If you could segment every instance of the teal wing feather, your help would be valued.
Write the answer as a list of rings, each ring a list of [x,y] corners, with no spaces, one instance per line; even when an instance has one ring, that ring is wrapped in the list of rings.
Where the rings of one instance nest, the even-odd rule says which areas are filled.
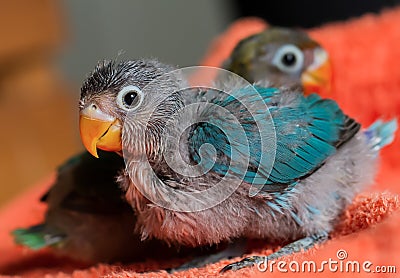
[[[317,95],[302,96],[302,94],[292,93],[290,101],[286,101],[282,92],[276,89],[256,87],[257,92],[268,107],[276,134],[276,148],[275,159],[271,168],[261,163],[261,139],[256,123],[256,119],[267,115],[266,111],[258,111],[249,116],[240,104],[231,95],[214,102],[229,110],[239,118],[242,129],[245,133],[249,144],[250,160],[244,176],[244,181],[254,184],[262,184],[264,191],[276,192],[286,189],[289,185],[294,184],[299,180],[308,176],[316,170],[344,143],[354,136],[361,127],[358,123],[344,114],[333,100],[322,99]],[[231,153],[245,151],[241,149],[243,140],[241,135],[237,130],[237,137],[228,123],[225,127],[232,134],[231,138],[235,138],[232,144],[221,128],[217,128],[215,122],[224,127],[224,119],[219,119],[214,117],[211,122],[198,124],[193,128],[190,138],[189,146],[192,159],[197,163],[213,164],[211,170],[223,175],[235,175],[235,168],[229,168],[230,161],[235,159]],[[215,162],[206,156],[200,157],[199,147],[205,143],[212,144],[217,151],[217,158]],[[246,101],[251,102],[258,99],[250,89]],[[245,90],[238,95],[246,95]]]

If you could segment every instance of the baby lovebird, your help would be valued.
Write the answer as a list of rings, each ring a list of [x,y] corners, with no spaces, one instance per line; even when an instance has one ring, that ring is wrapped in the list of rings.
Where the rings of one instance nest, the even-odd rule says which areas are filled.
[[[156,259],[161,258],[167,259],[175,257],[198,254],[207,250],[179,249],[170,247],[164,242],[157,240],[141,241],[140,235],[134,232],[136,217],[131,207],[123,198],[123,193],[114,179],[124,166],[124,160],[115,153],[101,152],[102,159],[95,159],[91,154],[84,152],[72,158],[58,169],[57,179],[48,192],[42,197],[41,201],[46,202],[48,207],[43,223],[24,229],[13,230],[14,241],[35,251],[49,246],[58,254],[88,263],[109,262],[122,262],[143,261],[148,258]]]
[[[315,94],[305,96],[303,92],[284,87],[269,88],[260,83],[254,87],[234,78],[221,81],[223,89],[188,87],[189,81],[173,67],[151,59],[118,62],[106,61],[98,65],[85,81],[81,89],[80,110],[80,130],[83,143],[89,152],[98,157],[97,149],[116,152],[124,156],[125,164],[121,169],[118,180],[127,201],[136,211],[136,229],[143,238],[155,238],[173,244],[192,246],[208,245],[243,238],[263,239],[288,244],[267,258],[273,259],[309,248],[327,239],[339,215],[357,192],[373,182],[380,149],[392,141],[397,125],[396,120],[386,123],[379,121],[363,131],[359,123],[345,114],[333,100],[323,99]],[[224,270],[241,268],[264,262],[265,257],[255,256],[227,266]]]
[[[332,85],[332,71],[328,53],[320,44],[311,38],[302,30],[280,27],[270,27],[264,31],[248,37],[239,42],[223,65],[224,68],[237,74],[243,77],[252,83],[261,80],[268,80],[271,86],[284,86],[298,85],[302,86],[305,94],[326,92],[329,93]]]
[[[140,255],[140,250],[134,252],[124,247],[127,243],[135,247],[139,241],[139,237],[133,237],[133,228],[135,224],[135,216],[130,206],[123,200],[121,191],[115,181],[115,175],[125,166],[122,158],[116,154],[104,152],[101,160],[96,159],[88,153],[85,152],[71,159],[58,169],[57,179],[48,192],[42,197],[41,201],[46,202],[48,206],[44,223],[25,229],[14,230],[13,234],[16,242],[35,250],[49,246],[59,253],[70,257],[88,262],[102,262],[123,261],[131,259],[131,255]]]

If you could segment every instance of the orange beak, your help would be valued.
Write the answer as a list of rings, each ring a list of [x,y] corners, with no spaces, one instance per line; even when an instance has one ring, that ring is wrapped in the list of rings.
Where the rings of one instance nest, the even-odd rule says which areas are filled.
[[[314,61],[304,72],[301,77],[301,81],[303,86],[305,95],[313,93],[321,94],[324,93],[328,93],[331,91],[332,81],[332,73],[331,64],[327,52],[321,48],[316,48],[314,51]]]
[[[90,105],[80,112],[80,118],[79,122],[80,128],[80,133],[83,144],[90,154],[98,158],[97,149],[101,149],[101,150],[118,152],[122,150],[121,136],[122,132],[122,127],[119,120],[106,114],[94,105]]]

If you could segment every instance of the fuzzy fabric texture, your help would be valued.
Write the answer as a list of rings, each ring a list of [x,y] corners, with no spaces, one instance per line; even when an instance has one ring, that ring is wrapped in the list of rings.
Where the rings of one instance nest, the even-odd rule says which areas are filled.
[[[361,18],[342,23],[331,24],[309,31],[310,35],[324,46],[330,53],[334,75],[333,92],[323,96],[335,99],[345,112],[367,126],[379,117],[389,119],[400,115],[400,67],[398,63],[400,56],[400,7],[377,15],[366,15]],[[303,253],[288,257],[285,261],[296,260],[300,262],[314,260],[319,267],[322,261],[332,259],[340,262],[357,261],[361,264],[360,276],[381,277],[382,273],[377,273],[375,266],[396,266],[397,276],[400,271],[399,257],[400,253],[400,202],[398,196],[400,192],[400,131],[398,131],[394,143],[382,150],[380,169],[375,184],[368,191],[359,195],[345,212],[330,241],[323,245]],[[27,277],[62,277],[165,277],[169,276],[163,269],[180,265],[180,261],[150,261],[128,265],[111,265],[101,264],[90,266],[53,256],[50,249],[36,252],[15,246],[9,232],[18,227],[24,227],[41,222],[46,206],[37,201],[54,179],[53,175],[0,210],[0,274]],[[241,20],[233,24],[227,31],[214,41],[203,61],[202,65],[219,66],[229,55],[231,50],[240,39],[260,31],[268,25],[260,19],[249,18]],[[239,259],[228,260],[202,268],[176,273],[173,277],[210,277],[217,276],[219,270],[226,264]],[[268,270],[263,273],[254,268],[225,273],[226,277],[287,277],[288,273],[281,273],[276,267],[272,273]],[[297,273],[297,277],[308,277],[319,276],[328,277],[354,275],[345,271],[345,266],[341,271],[340,267],[335,273],[326,266],[324,273]],[[274,250],[264,244],[259,242],[254,244],[254,254],[270,254]],[[376,273],[363,274],[362,263],[366,261],[373,263],[368,269]],[[338,256],[347,254],[347,259],[339,260]]]

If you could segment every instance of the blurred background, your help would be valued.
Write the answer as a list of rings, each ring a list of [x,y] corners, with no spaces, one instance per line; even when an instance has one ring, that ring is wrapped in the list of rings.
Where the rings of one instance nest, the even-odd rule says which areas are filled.
[[[237,18],[247,16],[259,16],[274,24],[288,26],[313,27],[328,21],[342,20],[368,12],[378,12],[382,7],[397,4],[398,0],[379,1],[375,0],[331,1],[322,6],[315,0],[302,1],[290,0],[271,1],[207,0],[200,1],[174,0],[137,0],[133,1],[79,0],[15,0],[2,2],[0,12],[0,117],[2,124],[0,140],[0,206],[23,190],[49,175],[56,167],[70,156],[83,149],[79,138],[77,105],[79,97],[79,87],[86,74],[91,71],[97,61],[106,58],[112,59],[120,55],[120,59],[131,59],[139,57],[157,57],[162,61],[182,66],[197,65],[204,55],[210,42]]]

